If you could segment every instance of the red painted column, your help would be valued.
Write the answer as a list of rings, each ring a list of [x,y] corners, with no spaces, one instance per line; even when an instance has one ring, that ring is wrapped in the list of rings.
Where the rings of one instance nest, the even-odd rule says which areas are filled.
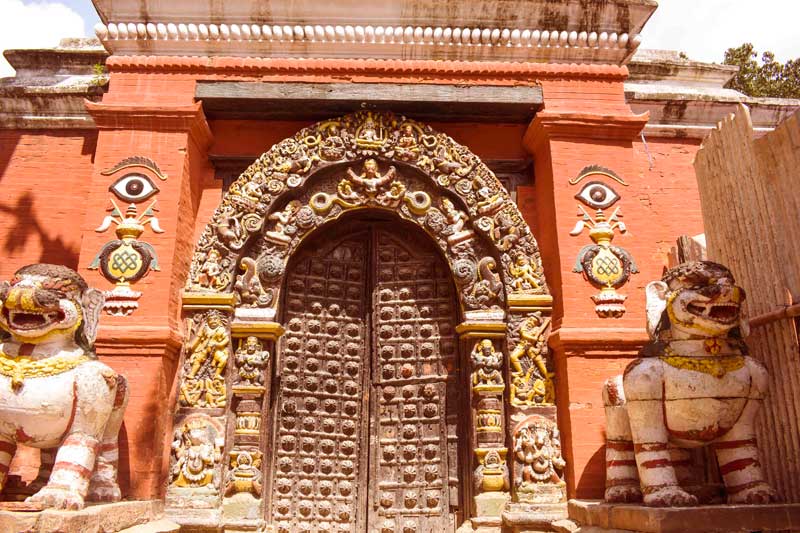
[[[138,240],[152,245],[158,257],[160,271],[151,271],[141,280],[131,284],[131,289],[142,293],[138,309],[129,316],[102,316],[96,347],[101,359],[128,378],[131,395],[121,436],[120,466],[123,495],[139,499],[163,497],[171,436],[171,416],[174,399],[173,383],[182,339],[180,315],[181,310],[180,293],[185,281],[195,244],[195,221],[201,192],[200,185],[213,171],[207,160],[207,150],[211,142],[211,134],[199,103],[140,104],[131,93],[127,98],[105,98],[115,103],[86,103],[99,129],[93,170],[88,188],[84,221],[75,221],[75,230],[82,233],[78,269],[92,287],[113,290],[114,283],[105,279],[98,270],[89,270],[88,266],[106,243],[116,238],[113,227],[102,233],[95,231],[109,212],[112,198],[123,212],[128,206],[108,189],[129,171],[113,172],[110,176],[108,170],[131,156],[143,156],[155,162],[166,179],[151,178],[160,192],[136,205],[139,215],[155,199],[155,214],[164,233],[157,233],[148,225]],[[149,174],[140,168],[133,168],[130,172]],[[185,100],[191,101],[193,94],[187,94]]]
[[[556,363],[558,415],[567,467],[569,497],[602,498],[605,480],[603,384],[606,379],[621,372],[646,340],[644,325],[644,283],[661,275],[658,262],[653,260],[651,235],[642,229],[655,223],[637,201],[637,191],[641,186],[641,165],[632,145],[647,121],[647,116],[636,116],[629,111],[604,114],[581,111],[566,111],[563,105],[539,113],[528,129],[523,142],[535,159],[535,186],[522,188],[518,193],[523,214],[533,217],[548,282],[554,298],[554,317],[550,345]],[[613,244],[625,248],[647,268],[617,292],[628,295],[625,315],[620,318],[599,318],[591,297],[600,291],[573,270],[581,248],[592,243],[586,231],[576,236],[569,235],[580,219],[577,215],[580,203],[575,197],[587,183],[570,184],[589,165],[599,165],[610,168],[626,182],[627,187],[611,179],[605,180],[621,197],[617,205],[631,231],[624,235],[616,234]],[[593,216],[595,211],[584,206]]]

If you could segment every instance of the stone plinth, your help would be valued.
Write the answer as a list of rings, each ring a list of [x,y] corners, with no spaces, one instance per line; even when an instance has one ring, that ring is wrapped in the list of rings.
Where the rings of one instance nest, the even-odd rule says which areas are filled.
[[[155,525],[159,527],[148,529],[142,528],[132,531],[149,531],[156,532],[171,531],[166,526],[167,522],[163,520],[164,502],[156,501],[129,501],[108,504],[88,505],[85,509],[78,511],[63,511],[50,509],[41,511],[19,511],[3,510],[0,505],[0,531],[7,532],[46,533],[54,532],[65,533],[112,533],[121,532],[138,526]]]
[[[527,533],[555,531],[552,524],[564,519],[567,513],[566,507],[566,503],[535,503],[513,502],[508,505],[502,514],[503,522],[505,527],[504,531],[508,531],[514,533]]]
[[[620,504],[609,504],[600,501],[570,500],[568,506],[569,518],[581,526],[579,531],[587,533],[600,533],[604,531],[613,531],[617,533],[685,533],[689,531],[696,533],[727,533],[759,531],[763,532],[772,531],[800,531],[800,504],[740,505],[722,505],[676,508],[651,508],[640,505]]]

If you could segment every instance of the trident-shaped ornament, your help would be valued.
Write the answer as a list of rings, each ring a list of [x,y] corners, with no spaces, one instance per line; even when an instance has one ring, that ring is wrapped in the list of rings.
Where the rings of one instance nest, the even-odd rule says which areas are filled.
[[[155,200],[138,216],[135,204],[131,203],[124,214],[112,198],[110,212],[95,231],[99,233],[105,232],[113,223],[117,225],[115,232],[118,238],[105,244],[89,266],[89,269],[100,269],[105,278],[116,283],[115,290],[106,293],[106,304],[104,308],[109,314],[120,315],[128,315],[138,308],[138,299],[142,293],[130,289],[130,284],[144,277],[150,269],[159,271],[157,255],[151,244],[137,240],[149,224],[154,233],[163,233],[156,215]]]

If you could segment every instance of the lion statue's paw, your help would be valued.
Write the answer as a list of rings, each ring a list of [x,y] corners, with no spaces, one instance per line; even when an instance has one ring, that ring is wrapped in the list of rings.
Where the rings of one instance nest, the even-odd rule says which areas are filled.
[[[767,504],[778,500],[777,493],[766,483],[762,482],[742,490],[734,494],[728,496],[728,504],[752,504],[754,505]]]
[[[645,505],[655,507],[686,507],[698,505],[698,498],[676,486],[669,486],[657,490],[644,496],[644,501]]]
[[[638,486],[630,485],[628,486],[616,486],[607,488],[605,492],[605,501],[616,503],[636,503],[641,502],[643,498],[641,490]]]
[[[101,485],[91,485],[89,491],[88,500],[92,502],[100,502],[111,503],[120,501],[122,499],[120,487],[117,483],[108,483]]]
[[[26,501],[40,504],[47,508],[67,510],[80,510],[84,508],[84,498],[76,492],[66,489],[46,486],[37,493],[29,497]]]

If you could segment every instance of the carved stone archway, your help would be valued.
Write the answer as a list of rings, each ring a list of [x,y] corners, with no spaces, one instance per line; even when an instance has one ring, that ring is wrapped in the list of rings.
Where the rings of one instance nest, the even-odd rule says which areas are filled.
[[[275,320],[289,257],[310,234],[345,213],[366,209],[389,211],[423,229],[436,244],[449,264],[458,292],[464,322],[458,327],[463,353],[472,354],[470,404],[473,408],[471,442],[475,452],[474,516],[496,519],[509,497],[508,460],[511,464],[515,501],[542,501],[523,473],[526,453],[508,453],[508,446],[522,447],[506,429],[539,414],[554,420],[554,377],[546,346],[551,303],[535,238],[505,188],[479,158],[444,134],[400,115],[364,111],[316,124],[279,143],[263,154],[232,184],[202,234],[194,254],[183,299],[189,338],[182,368],[173,462],[179,464],[182,451],[197,445],[184,435],[191,428],[183,421],[192,415],[191,425],[198,426],[198,413],[208,418],[206,435],[215,434],[213,447],[226,451],[231,461],[217,459],[202,467],[215,475],[202,477],[197,486],[169,484],[168,505],[180,507],[202,492],[210,508],[223,508],[226,500],[248,492],[256,505],[261,497],[260,468],[264,432],[260,423],[272,371],[269,356],[283,330]],[[564,483],[556,483],[554,494],[560,499]],[[556,428],[553,438],[556,450],[560,449]]]

